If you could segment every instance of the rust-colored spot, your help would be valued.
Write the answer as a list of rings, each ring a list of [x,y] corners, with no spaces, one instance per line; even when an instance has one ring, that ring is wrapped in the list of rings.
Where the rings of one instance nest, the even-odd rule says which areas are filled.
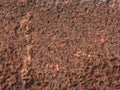
[[[52,66],[54,65],[49,65],[50,68],[54,67]]]
[[[56,64],[56,70],[59,71],[59,66],[60,65]]]
[[[104,43],[105,40],[104,37],[101,37],[100,40],[101,43]]]
[[[95,40],[94,38],[94,42],[97,42],[96,38]]]
[[[48,69],[49,68],[49,64],[46,64],[46,68]]]
[[[82,55],[84,56],[88,55],[87,54],[83,52]]]
[[[31,60],[31,56],[30,55],[27,57],[27,61],[30,61]]]
[[[80,57],[81,51],[80,51],[75,54],[74,55],[78,57]]]

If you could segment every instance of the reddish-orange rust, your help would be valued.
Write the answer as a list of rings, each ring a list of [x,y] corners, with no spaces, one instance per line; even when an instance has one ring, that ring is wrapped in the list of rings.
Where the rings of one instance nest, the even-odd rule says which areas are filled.
[[[80,51],[75,54],[74,55],[78,57],[80,57],[81,51]]]
[[[59,66],[60,65],[56,64],[56,70],[59,71]]]
[[[46,68],[48,69],[49,68],[49,64],[46,64]]]
[[[104,43],[105,40],[104,37],[101,37],[100,40],[101,43]]]

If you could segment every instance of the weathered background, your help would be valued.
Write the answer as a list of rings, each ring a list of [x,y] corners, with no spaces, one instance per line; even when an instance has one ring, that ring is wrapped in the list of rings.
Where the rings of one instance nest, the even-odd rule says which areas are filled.
[[[0,0],[0,90],[120,90],[120,0]]]

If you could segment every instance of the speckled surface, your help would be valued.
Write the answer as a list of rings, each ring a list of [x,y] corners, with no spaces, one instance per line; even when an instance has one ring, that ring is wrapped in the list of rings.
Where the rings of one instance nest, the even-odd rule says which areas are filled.
[[[58,0],[54,1],[46,0],[0,0],[0,90],[120,90],[120,4],[119,0]]]

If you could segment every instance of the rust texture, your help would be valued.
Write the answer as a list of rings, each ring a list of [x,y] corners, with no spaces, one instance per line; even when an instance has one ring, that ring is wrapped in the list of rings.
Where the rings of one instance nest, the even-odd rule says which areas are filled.
[[[120,90],[120,0],[0,0],[0,90]]]

